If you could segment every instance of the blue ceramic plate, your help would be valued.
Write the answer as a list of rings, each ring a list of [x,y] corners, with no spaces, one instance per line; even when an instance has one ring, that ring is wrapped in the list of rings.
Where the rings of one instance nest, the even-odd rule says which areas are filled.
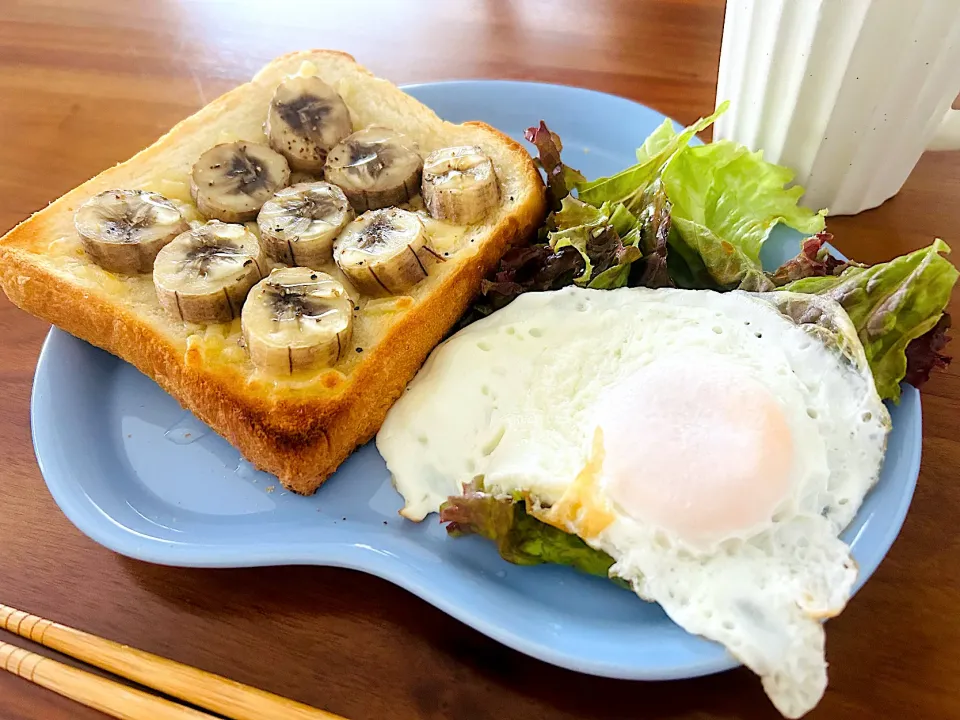
[[[356,452],[312,498],[286,493],[273,476],[253,470],[232,447],[179,407],[178,403],[132,366],[54,328],[40,355],[33,392],[32,423],[36,453],[49,489],[66,515],[87,535],[116,552],[155,563],[184,566],[225,567],[285,564],[313,564],[356,568],[392,581],[498,641],[545,661],[588,673],[628,679],[668,679],[713,673],[737,665],[721,646],[685,633],[660,610],[607,581],[558,567],[517,567],[500,560],[492,544],[476,538],[449,539],[434,517],[418,525],[397,516],[401,503],[373,443]],[[544,117],[563,138],[565,158],[590,177],[612,173],[632,163],[636,146],[664,119],[659,113],[624,99],[575,88],[504,81],[473,81],[414,86],[406,89],[451,122],[482,119],[520,139],[524,129]],[[891,408],[894,424],[882,478],[843,537],[853,545],[863,581],[872,574],[897,535],[912,496],[919,467],[921,422],[918,392],[906,387],[901,405]],[[765,249],[771,266],[796,253],[798,235],[778,230]]]

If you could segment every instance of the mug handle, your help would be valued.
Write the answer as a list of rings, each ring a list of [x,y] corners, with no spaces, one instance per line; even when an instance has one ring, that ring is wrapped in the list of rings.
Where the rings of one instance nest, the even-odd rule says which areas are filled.
[[[950,108],[946,113],[936,133],[926,149],[935,151],[950,150],[960,150],[960,110]]]

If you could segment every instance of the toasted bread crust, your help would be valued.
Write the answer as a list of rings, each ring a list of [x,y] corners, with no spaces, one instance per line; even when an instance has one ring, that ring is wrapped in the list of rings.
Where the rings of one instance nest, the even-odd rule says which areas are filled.
[[[515,141],[483,123],[466,123],[487,135],[519,169],[527,196],[498,219],[473,253],[442,276],[442,280],[385,328],[375,347],[333,389],[296,393],[271,393],[261,384],[252,384],[234,367],[207,364],[200,350],[158,330],[156,322],[106,292],[97,292],[46,262],[40,248],[51,240],[48,226],[55,216],[58,221],[103,185],[117,169],[156,161],[204,121],[198,113],[175,126],[169,133],[130,160],[99,175],[26,220],[0,240],[0,284],[9,298],[20,307],[133,364],[231,443],[256,467],[276,474],[285,486],[299,493],[312,493],[357,446],[373,438],[388,410],[432,350],[466,308],[508,247],[535,230],[544,219],[545,204],[541,179],[527,152]],[[255,81],[275,65],[328,56],[352,60],[348,54],[331,51],[311,51],[282,56],[261,71]],[[246,96],[244,85],[210,103],[218,107],[237,107]]]

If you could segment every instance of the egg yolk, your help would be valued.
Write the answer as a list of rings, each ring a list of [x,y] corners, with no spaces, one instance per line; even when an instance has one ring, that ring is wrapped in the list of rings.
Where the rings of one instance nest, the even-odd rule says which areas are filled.
[[[603,470],[607,495],[629,515],[665,529],[695,545],[744,535],[770,521],[778,506],[790,492],[794,442],[777,397],[742,368],[713,355],[657,360],[607,392],[598,406],[598,420],[603,432],[606,455]]]

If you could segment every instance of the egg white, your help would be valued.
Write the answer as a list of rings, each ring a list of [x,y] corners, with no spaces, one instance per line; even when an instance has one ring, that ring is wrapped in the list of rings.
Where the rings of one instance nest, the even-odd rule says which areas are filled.
[[[687,630],[718,641],[761,676],[768,695],[784,715],[797,718],[816,704],[827,684],[822,619],[839,613],[848,598],[857,572],[847,546],[836,537],[850,521],[880,472],[889,421],[850,321],[836,303],[794,294],[631,289],[604,291],[570,288],[556,292],[525,294],[504,309],[466,328],[436,349],[404,395],[391,410],[376,440],[405,502],[404,516],[418,521],[475,478],[491,493],[523,491],[536,500],[543,519],[578,535],[616,559],[611,573],[628,580],[640,596],[660,603],[671,618]],[[643,396],[623,409],[615,401],[648,372],[657,371],[662,385],[683,396],[683,383],[669,383],[674,367],[677,378],[699,378],[720,397],[735,398],[739,388],[754,384],[772,399],[788,431],[792,451],[786,474],[788,490],[763,521],[696,537],[615,500],[608,469],[627,452],[602,437],[633,421],[639,433],[659,419],[644,415]],[[820,324],[799,323],[784,314],[820,318]],[[698,435],[690,430],[686,440],[695,452]],[[598,469],[594,478],[583,473],[593,459]]]

